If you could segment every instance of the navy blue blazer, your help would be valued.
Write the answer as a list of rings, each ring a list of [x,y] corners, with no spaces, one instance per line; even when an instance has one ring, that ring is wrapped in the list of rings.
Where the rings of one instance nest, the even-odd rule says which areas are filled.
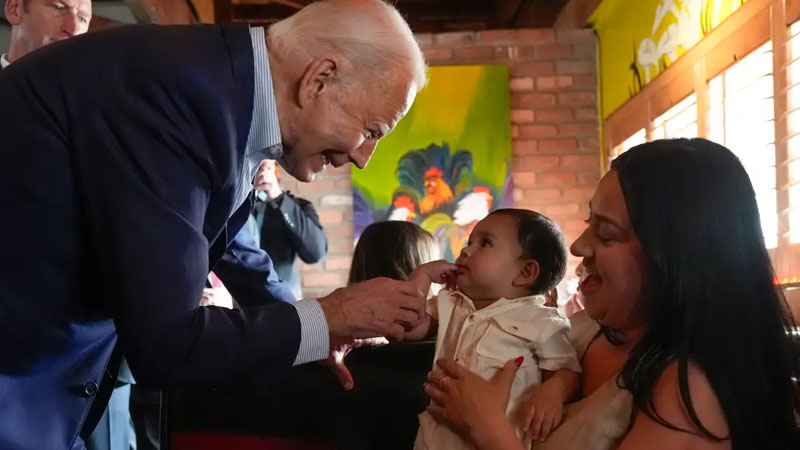
[[[292,366],[300,341],[300,324],[294,307],[282,302],[236,310],[197,307],[206,277],[246,218],[251,206],[235,204],[253,105],[253,56],[247,27],[178,27],[130,26],[76,37],[34,51],[0,73],[0,139],[3,157],[0,168],[0,449],[81,449],[95,417],[105,407],[123,350],[135,377],[142,384],[163,388],[181,385],[243,385],[260,387]]]

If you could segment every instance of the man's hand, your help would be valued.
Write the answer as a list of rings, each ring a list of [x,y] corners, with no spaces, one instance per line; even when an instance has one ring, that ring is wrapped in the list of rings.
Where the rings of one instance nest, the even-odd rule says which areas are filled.
[[[325,315],[332,341],[338,338],[368,338],[385,336],[396,339],[403,339],[406,331],[419,324],[424,316],[425,296],[412,283],[384,278],[375,278],[347,287],[338,289],[325,297],[318,299]]]
[[[219,287],[221,288],[206,288],[204,289],[201,297],[200,306],[216,306],[231,309],[233,308],[233,303],[231,295],[225,288]]]
[[[354,384],[354,380],[351,373],[344,363],[344,359],[352,349],[364,346],[380,346],[388,344],[388,340],[383,337],[375,337],[377,338],[359,339],[335,339],[331,340],[331,349],[328,358],[321,363],[330,369],[337,378],[344,389],[349,390],[353,388]]]

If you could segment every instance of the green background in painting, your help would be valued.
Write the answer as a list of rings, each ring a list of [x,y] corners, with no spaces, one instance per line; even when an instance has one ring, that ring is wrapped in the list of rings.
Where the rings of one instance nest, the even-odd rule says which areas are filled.
[[[373,209],[382,208],[390,205],[393,190],[399,185],[395,171],[400,157],[409,151],[424,148],[433,143],[440,145],[445,142],[450,144],[451,153],[461,150],[468,150],[473,156],[475,179],[495,188],[499,194],[505,182],[511,157],[510,134],[510,96],[508,87],[509,75],[507,66],[483,66],[441,66],[428,68],[429,83],[418,96],[408,114],[398,124],[394,131],[381,140],[366,169],[360,170],[352,166],[352,181],[355,188],[359,190]]]

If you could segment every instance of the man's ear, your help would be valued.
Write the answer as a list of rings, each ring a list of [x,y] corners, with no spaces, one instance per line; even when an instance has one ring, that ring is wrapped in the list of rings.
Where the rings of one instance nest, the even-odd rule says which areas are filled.
[[[533,259],[529,259],[524,262],[518,274],[513,281],[513,286],[532,286],[538,278],[540,273],[540,267],[538,262]]]
[[[332,82],[335,80],[338,68],[337,63],[332,59],[326,58],[312,60],[305,70],[298,86],[298,103],[301,108],[308,106],[321,94],[331,87]]]
[[[13,26],[20,24],[24,12],[23,7],[22,0],[7,0],[5,6],[5,15],[8,22]]]

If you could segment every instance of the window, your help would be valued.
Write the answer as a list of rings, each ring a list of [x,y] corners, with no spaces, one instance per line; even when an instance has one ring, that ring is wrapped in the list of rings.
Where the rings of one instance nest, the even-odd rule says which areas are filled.
[[[696,94],[693,93],[661,115],[654,120],[651,136],[651,140],[670,138],[679,138],[684,137],[689,138],[698,136],[697,119],[697,111]]]
[[[787,153],[788,185],[788,193],[789,213],[788,217],[789,233],[789,242],[793,244],[800,243],[800,22],[796,22],[790,26],[791,37],[788,43],[790,61],[788,65],[787,76],[787,126],[788,130]]]
[[[642,144],[646,142],[646,129],[641,129],[626,139],[620,144],[614,147],[611,151],[609,155],[609,160],[612,160],[624,152],[638,145]]]
[[[767,42],[709,82],[708,138],[726,146],[738,156],[750,177],[756,194],[766,246],[771,249],[777,247],[778,233],[778,217],[776,182],[775,133],[772,64],[772,42]]]

